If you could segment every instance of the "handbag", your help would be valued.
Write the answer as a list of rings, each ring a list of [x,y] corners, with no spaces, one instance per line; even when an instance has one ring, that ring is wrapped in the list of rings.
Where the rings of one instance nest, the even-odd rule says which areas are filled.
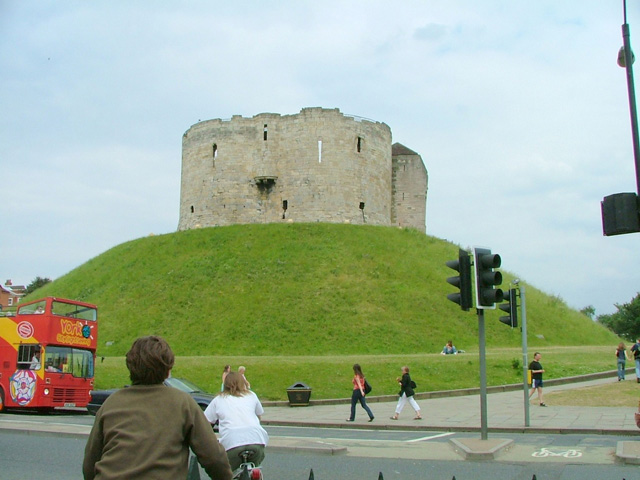
[[[417,387],[416,383],[412,380],[411,379],[410,386],[412,389],[416,389]]]
[[[365,394],[369,394],[371,392],[372,388],[371,386],[365,378],[364,383],[364,392]]]

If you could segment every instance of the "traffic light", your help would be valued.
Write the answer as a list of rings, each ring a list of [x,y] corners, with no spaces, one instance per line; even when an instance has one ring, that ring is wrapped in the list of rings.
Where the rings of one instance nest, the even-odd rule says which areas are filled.
[[[505,316],[502,316],[499,318],[500,322],[504,323],[511,326],[512,328],[516,328],[518,326],[517,309],[517,290],[513,288],[503,293],[503,298],[506,303],[501,303],[498,307],[509,315]]]
[[[501,257],[497,254],[492,254],[490,249],[475,247],[474,250],[476,281],[476,307],[479,309],[495,309],[495,304],[503,301],[503,291],[498,288],[494,288],[502,283],[502,274],[494,269],[500,267],[501,263]]]
[[[447,261],[446,265],[450,268],[459,272],[459,276],[453,276],[446,279],[448,283],[459,288],[460,292],[448,294],[447,298],[455,303],[459,304],[463,311],[469,311],[472,305],[471,280],[471,266],[470,257],[467,251],[459,249],[459,255],[458,260]]]

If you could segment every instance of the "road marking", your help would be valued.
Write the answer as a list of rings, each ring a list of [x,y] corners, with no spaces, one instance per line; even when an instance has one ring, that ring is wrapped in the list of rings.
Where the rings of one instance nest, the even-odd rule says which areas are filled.
[[[449,432],[445,433],[424,437],[419,438],[406,441],[406,443],[425,441],[434,439],[454,435],[454,432]]]
[[[534,457],[557,457],[561,456],[567,458],[577,458],[582,456],[582,452],[577,449],[569,449],[565,451],[557,452],[553,452],[544,447],[537,451],[533,452],[532,455]]]

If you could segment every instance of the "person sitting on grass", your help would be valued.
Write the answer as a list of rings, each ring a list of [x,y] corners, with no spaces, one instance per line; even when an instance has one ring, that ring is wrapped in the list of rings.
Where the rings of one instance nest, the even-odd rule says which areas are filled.
[[[441,354],[444,355],[452,354],[456,355],[458,352],[456,348],[452,343],[452,340],[449,340],[445,346],[444,346],[442,351]]]

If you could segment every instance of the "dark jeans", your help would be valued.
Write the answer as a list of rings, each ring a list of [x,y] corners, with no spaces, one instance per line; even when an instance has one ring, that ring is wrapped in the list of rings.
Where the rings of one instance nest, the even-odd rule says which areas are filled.
[[[361,405],[367,413],[370,419],[374,418],[373,414],[369,407],[367,406],[365,398],[362,394],[360,389],[354,389],[352,394],[351,403],[351,410],[350,419],[351,421],[355,420],[355,411],[357,402],[359,401]]]

